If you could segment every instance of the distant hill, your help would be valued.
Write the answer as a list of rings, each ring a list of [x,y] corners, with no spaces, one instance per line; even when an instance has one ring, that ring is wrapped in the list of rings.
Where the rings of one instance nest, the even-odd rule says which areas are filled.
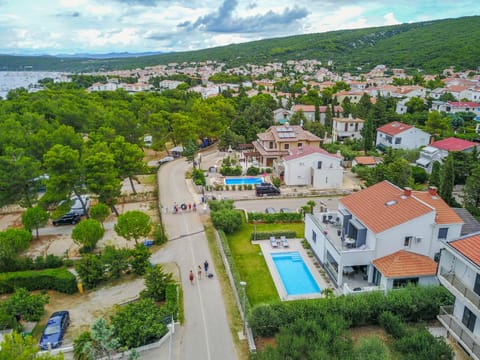
[[[303,59],[316,59],[326,63],[332,59],[336,71],[350,71],[357,74],[361,67],[365,72],[378,64],[408,69],[421,69],[428,73],[437,72],[449,66],[455,66],[459,69],[476,69],[480,64],[480,16],[467,17],[353,30],[345,30],[270,39],[193,51],[144,56],[98,59],[88,58],[62,58],[47,56],[36,57],[0,55],[0,70],[42,70],[69,71],[73,72],[139,68],[161,64],[213,60],[224,62],[231,66],[241,65],[249,63],[262,64],[269,62]]]

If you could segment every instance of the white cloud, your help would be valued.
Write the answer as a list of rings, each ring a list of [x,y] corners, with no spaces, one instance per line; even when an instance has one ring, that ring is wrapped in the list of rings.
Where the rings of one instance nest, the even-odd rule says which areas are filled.
[[[393,12],[389,12],[383,17],[384,19],[384,25],[395,25],[400,24],[400,21],[397,20],[394,15]]]

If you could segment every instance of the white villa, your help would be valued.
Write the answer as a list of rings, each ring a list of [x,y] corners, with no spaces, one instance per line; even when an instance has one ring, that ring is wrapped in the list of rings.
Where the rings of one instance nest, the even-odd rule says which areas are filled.
[[[427,191],[413,191],[408,188],[402,189],[387,181],[383,181],[365,189],[342,198],[337,211],[327,211],[305,216],[305,237],[314,253],[336,285],[345,293],[375,289],[387,290],[409,282],[421,284],[431,284],[436,282],[434,258],[438,258],[440,250],[443,245],[442,240],[448,241],[459,237],[464,221],[437,195],[436,188],[432,187]]]
[[[456,340],[469,354],[474,360],[480,360],[480,319],[480,231],[451,241],[447,241],[445,247],[441,253],[437,276],[441,284],[447,288],[455,297],[455,302],[453,306],[446,306],[441,308],[438,319],[447,330],[448,334]]]
[[[346,138],[355,139],[362,139],[361,132],[363,128],[365,120],[356,118],[353,118],[350,114],[348,118],[339,118],[337,117],[333,118],[332,131],[332,135],[333,141],[342,141]]]
[[[383,149],[389,147],[396,149],[413,150],[429,144],[430,140],[430,134],[411,125],[408,125],[398,121],[394,121],[377,128],[376,143],[377,148]]]
[[[279,165],[279,169],[282,169],[284,183],[289,186],[311,186],[318,189],[322,189],[341,188],[343,181],[343,176],[342,157],[338,155],[330,153],[320,147],[308,146],[304,146],[300,148],[295,148],[290,151],[290,154],[282,158]]]

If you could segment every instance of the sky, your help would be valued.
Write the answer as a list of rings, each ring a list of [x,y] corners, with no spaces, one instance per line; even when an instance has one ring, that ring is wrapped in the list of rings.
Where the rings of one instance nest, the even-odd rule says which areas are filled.
[[[195,50],[262,39],[346,29],[362,28],[467,16],[480,14],[480,2],[476,0],[375,0],[206,0],[0,0],[0,54],[34,55],[45,54],[102,54],[116,52],[166,52]]]

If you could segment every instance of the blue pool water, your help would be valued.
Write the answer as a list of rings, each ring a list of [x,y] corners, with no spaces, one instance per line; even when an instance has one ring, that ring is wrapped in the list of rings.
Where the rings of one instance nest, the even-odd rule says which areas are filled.
[[[315,281],[312,275],[303,260],[299,252],[285,252],[281,253],[271,253],[272,258],[288,295],[296,295],[316,293],[320,293],[321,289]]]
[[[252,185],[259,184],[263,181],[261,177],[232,177],[230,178],[226,178],[224,179],[225,183],[225,185]]]

